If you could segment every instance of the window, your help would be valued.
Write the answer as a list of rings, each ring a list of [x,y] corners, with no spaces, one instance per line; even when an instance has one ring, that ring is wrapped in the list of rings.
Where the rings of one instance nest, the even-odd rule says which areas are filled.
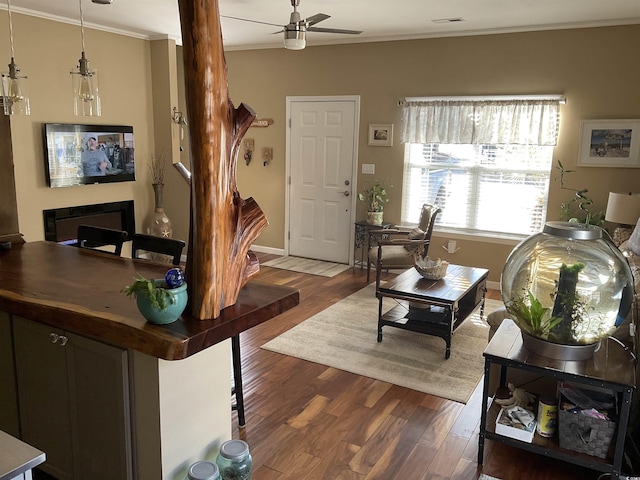
[[[405,163],[402,214],[404,223],[417,223],[421,205],[425,203],[438,205],[442,211],[436,222],[437,226],[464,230],[528,235],[542,230],[545,221],[548,189],[553,147],[543,146],[446,144],[424,144],[406,143],[405,148]]]
[[[465,98],[461,100],[408,101],[403,109],[402,139],[405,144],[402,217],[403,223],[416,224],[422,203],[437,204],[442,210],[435,225],[470,233],[492,233],[526,235],[541,231],[546,219],[547,201],[553,151],[557,136],[559,99],[516,99],[482,100]]]

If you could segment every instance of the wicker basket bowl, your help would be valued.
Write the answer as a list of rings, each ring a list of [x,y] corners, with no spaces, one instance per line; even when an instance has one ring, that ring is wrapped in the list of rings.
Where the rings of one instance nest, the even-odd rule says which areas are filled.
[[[439,280],[445,277],[449,263],[438,258],[432,261],[429,257],[422,259],[416,259],[414,263],[415,269],[421,274],[423,278],[430,280]]]

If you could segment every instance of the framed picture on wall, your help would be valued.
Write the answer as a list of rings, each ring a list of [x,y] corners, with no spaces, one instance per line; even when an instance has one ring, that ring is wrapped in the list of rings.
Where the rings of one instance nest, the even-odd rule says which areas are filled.
[[[393,146],[393,124],[369,124],[369,128],[368,143],[369,146]]]
[[[622,119],[618,120],[581,120],[580,152],[578,162],[578,166],[611,167],[640,168],[640,119]]]

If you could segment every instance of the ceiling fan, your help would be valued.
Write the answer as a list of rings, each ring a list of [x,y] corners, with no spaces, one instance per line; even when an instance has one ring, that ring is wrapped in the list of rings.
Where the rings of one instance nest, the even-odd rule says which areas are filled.
[[[284,44],[285,48],[293,50],[301,50],[305,48],[306,44],[306,32],[334,33],[343,34],[359,34],[363,31],[315,27],[314,25],[331,17],[322,13],[316,14],[306,19],[302,19],[297,9],[301,0],[290,0],[293,8],[290,18],[289,23],[283,26],[281,25],[242,18],[230,16],[221,15],[221,17],[243,21],[257,23],[281,27],[284,29],[274,33],[280,33],[284,32]]]

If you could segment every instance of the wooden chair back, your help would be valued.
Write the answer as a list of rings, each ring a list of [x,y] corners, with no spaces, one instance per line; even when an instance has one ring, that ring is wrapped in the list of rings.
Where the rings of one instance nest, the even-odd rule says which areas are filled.
[[[128,235],[126,231],[117,230],[108,228],[82,224],[78,226],[78,242],[77,246],[81,248],[96,249],[115,255],[120,256],[122,251],[123,244],[127,239]],[[104,250],[100,247],[113,246],[114,251]]]
[[[132,258],[141,259],[140,253],[145,252],[161,254],[170,257],[172,265],[180,265],[181,255],[186,243],[180,240],[144,234],[135,233],[133,237],[132,248]]]
[[[367,282],[369,282],[371,266],[375,266],[376,272],[376,293],[380,284],[380,278],[382,270],[411,268],[415,262],[412,252],[418,253],[423,257],[427,256],[431,238],[437,216],[440,212],[440,208],[434,205],[424,204],[421,208],[421,213],[418,227],[409,232],[393,229],[370,230],[371,239],[370,241],[371,247],[368,254],[367,275]]]

